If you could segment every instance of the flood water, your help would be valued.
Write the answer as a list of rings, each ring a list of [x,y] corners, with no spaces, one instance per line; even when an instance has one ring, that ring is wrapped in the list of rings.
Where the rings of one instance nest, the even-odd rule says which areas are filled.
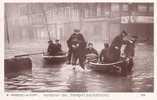
[[[78,66],[77,65],[76,70],[73,70],[73,66],[64,64],[60,65],[44,65],[42,57],[42,55],[37,55],[31,56],[32,61],[33,65],[32,70],[29,70],[16,73],[10,73],[7,75],[5,75],[5,91],[8,92],[21,92],[25,91],[25,92],[29,91],[34,92],[153,92],[154,84],[154,73],[153,75],[154,67],[153,50],[153,46],[142,44],[143,45],[138,44],[136,50],[136,55],[134,60],[135,64],[134,66],[133,73],[132,74],[125,77],[104,73],[100,73],[88,70],[89,71],[84,71]],[[15,50],[9,49],[5,55],[10,54],[16,54],[17,50]]]

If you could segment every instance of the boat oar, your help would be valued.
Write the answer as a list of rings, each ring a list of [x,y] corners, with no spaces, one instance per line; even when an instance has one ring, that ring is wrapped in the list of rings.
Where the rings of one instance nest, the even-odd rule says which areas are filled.
[[[39,52],[37,53],[32,53],[19,55],[13,56],[16,57],[20,57],[33,55],[43,54],[45,52]]]

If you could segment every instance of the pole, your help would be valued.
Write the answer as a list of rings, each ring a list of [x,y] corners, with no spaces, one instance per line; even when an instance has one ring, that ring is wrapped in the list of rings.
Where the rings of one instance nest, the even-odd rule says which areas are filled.
[[[48,25],[47,16],[46,16],[43,4],[41,4],[41,9],[46,23],[46,29],[48,34],[49,40],[51,40],[50,31],[49,33]]]

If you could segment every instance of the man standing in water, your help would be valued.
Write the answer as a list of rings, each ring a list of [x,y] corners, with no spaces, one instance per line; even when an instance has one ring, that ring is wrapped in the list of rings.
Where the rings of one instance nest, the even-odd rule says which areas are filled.
[[[126,38],[127,34],[124,30],[119,34],[119,35],[114,38],[109,49],[110,51],[110,55],[111,61],[118,61],[120,58],[120,53],[122,44],[124,44],[124,40],[123,40],[125,36]]]
[[[128,72],[131,72],[132,70],[132,68],[134,64],[133,59],[135,55],[135,44],[138,38],[137,36],[132,36],[130,40],[126,40],[124,46],[125,44],[124,53],[125,57],[128,58],[129,58]]]
[[[80,30],[76,29],[75,28],[74,32],[67,41],[68,49],[69,47],[68,60],[69,65],[71,62],[71,58],[73,61],[72,62],[73,65],[76,65],[77,59],[79,59],[79,63],[82,68],[84,69],[84,51],[86,47],[86,42],[83,36],[80,32]],[[73,55],[73,59],[72,59],[72,55]]]

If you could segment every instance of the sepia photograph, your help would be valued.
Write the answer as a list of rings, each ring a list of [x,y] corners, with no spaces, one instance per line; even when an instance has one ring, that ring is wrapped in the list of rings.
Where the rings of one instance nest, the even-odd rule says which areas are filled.
[[[11,2],[9,3],[4,3],[4,81],[4,91],[9,93],[26,92],[36,93],[41,92],[48,92],[52,93],[57,92],[75,93],[78,92],[82,93],[89,92],[97,92],[110,93],[114,92],[118,93],[123,92],[132,93],[137,92],[142,93],[140,92],[154,93],[154,3],[144,2],[137,3],[133,2],[114,2],[91,2],[82,3],[64,2],[51,2],[19,3]]]

